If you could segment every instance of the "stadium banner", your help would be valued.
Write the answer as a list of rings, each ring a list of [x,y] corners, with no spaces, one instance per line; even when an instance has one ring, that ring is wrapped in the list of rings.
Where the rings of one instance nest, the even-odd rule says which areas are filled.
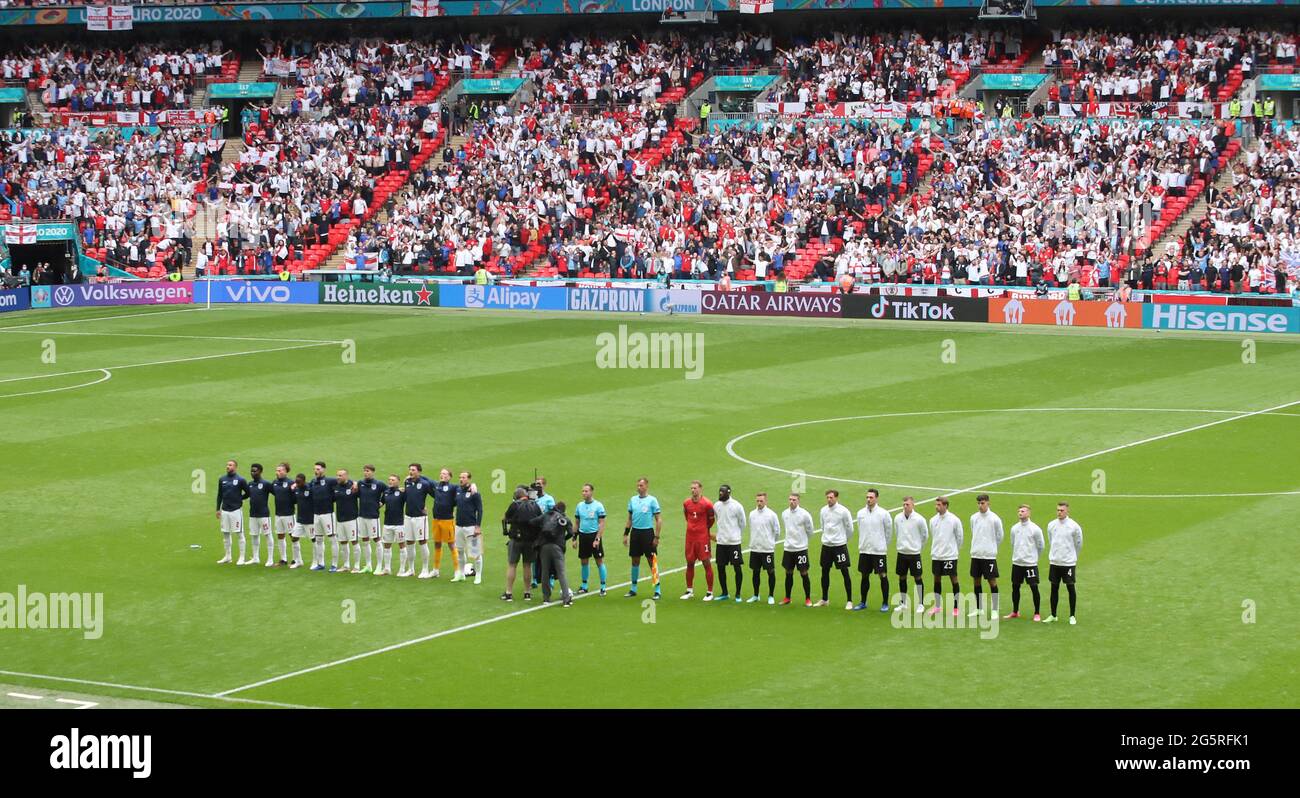
[[[720,75],[715,78],[714,90],[719,92],[742,91],[758,91],[766,88],[778,79],[778,75]]]
[[[1043,84],[1049,77],[1044,73],[986,73],[981,76],[983,90],[996,91],[1033,91]]]
[[[41,298],[41,307],[70,307],[169,304],[191,304],[193,297],[193,284],[188,282],[137,282],[43,286],[48,289],[47,295]],[[37,307],[37,297],[34,292],[32,306]]]
[[[704,292],[690,289],[653,289],[648,292],[647,310],[651,312],[670,313],[696,314],[701,313],[701,297]]]
[[[439,0],[410,0],[408,15],[412,17],[419,17],[423,18],[441,16]]]
[[[560,287],[531,287],[500,285],[446,285],[442,287],[441,302],[442,307],[481,309],[540,310],[567,310],[567,289]]]
[[[30,292],[29,288],[19,288],[15,289],[0,290],[0,313],[15,311],[27,310],[31,307]]]
[[[1300,73],[1286,73],[1278,74],[1266,73],[1259,76],[1256,88],[1262,91],[1300,91]],[[1245,103],[1243,103],[1243,113],[1245,110]]]
[[[1150,329],[1175,330],[1195,330],[1221,332],[1280,333],[1300,333],[1300,308],[1268,307],[1225,307],[1209,308],[1193,305],[1147,304],[1142,306],[1142,327]]]
[[[132,30],[134,19],[132,6],[126,5],[113,5],[109,6],[89,6],[85,8],[86,30],[97,31]]]
[[[646,312],[646,291],[641,289],[613,288],[568,288],[568,310],[580,311]]]
[[[1017,325],[1026,324],[1082,327],[1137,328],[1142,326],[1142,303],[1120,302],[1027,299],[1014,296],[1007,298],[994,298],[989,300],[987,322]]]
[[[893,296],[861,294],[852,294],[844,297],[844,318],[922,321],[976,322],[985,323],[988,319],[988,300],[977,298],[953,297]]]
[[[265,3],[155,5],[135,6],[132,17],[135,23],[255,23],[273,20],[316,20],[407,17],[410,0],[395,2],[303,3],[299,2]],[[439,0],[438,16],[466,17],[650,13],[662,13],[667,7],[682,11],[705,10],[699,0],[587,0],[577,5],[568,0]],[[773,11],[902,10],[913,11],[942,11],[960,8],[979,9],[983,0],[773,0]],[[87,24],[85,7],[38,8],[0,9],[0,26],[51,26]],[[1170,6],[1191,7],[1300,6],[1300,0],[1105,0],[1103,5],[1130,7]],[[1036,0],[1037,7],[1095,7],[1099,0]],[[707,7],[717,12],[739,11],[739,0],[708,0]]]
[[[26,103],[27,95],[26,89],[21,87],[0,87],[0,104],[22,104]]]
[[[762,316],[842,317],[842,298],[840,294],[781,293],[715,291],[700,292],[701,313],[708,314]]]
[[[210,302],[216,304],[319,304],[319,284],[298,281],[294,282],[243,280],[200,280],[194,282],[194,303],[199,304]]]
[[[439,307],[441,292],[446,290],[437,283],[403,283],[399,284],[350,282],[336,283],[332,282],[317,284],[319,304],[340,305]]]
[[[513,94],[526,82],[521,78],[469,78],[461,81],[460,86],[461,93],[474,95],[485,94]]]
[[[247,83],[215,83],[208,85],[208,99],[242,99],[247,98],[270,99],[274,97],[279,87],[279,83],[271,82],[251,82]]]

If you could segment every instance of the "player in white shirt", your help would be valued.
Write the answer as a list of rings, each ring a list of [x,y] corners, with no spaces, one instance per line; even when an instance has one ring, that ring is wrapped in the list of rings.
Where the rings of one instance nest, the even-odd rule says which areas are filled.
[[[777,515],[767,504],[767,493],[759,492],[756,496],[756,505],[754,510],[750,512],[748,517],[751,539],[749,565],[751,571],[753,593],[746,603],[759,602],[761,572],[766,570],[768,577],[768,605],[775,604],[775,572],[774,555],[776,543],[780,533],[780,521]]]
[[[929,535],[929,526],[921,514],[915,511],[915,502],[913,496],[904,496],[902,512],[894,516],[894,530],[896,545],[896,565],[895,572],[899,579],[899,601],[895,610],[902,611],[906,609],[908,593],[907,578],[911,574],[915,587],[915,610],[918,614],[923,611],[923,579],[921,557],[921,550]]]
[[[736,583],[735,601],[740,603],[743,584],[742,554],[743,532],[746,522],[746,511],[742,504],[731,497],[731,489],[729,485],[724,484],[719,487],[718,501],[713,504],[716,518],[716,561],[721,593],[714,601],[725,602],[730,598],[728,588],[727,569],[729,565],[733,567]]]
[[[931,567],[934,583],[935,604],[930,611],[931,616],[940,613],[942,606],[941,580],[944,575],[948,575],[954,596],[953,616],[958,614],[957,602],[960,595],[959,579],[957,571],[957,562],[964,535],[961,522],[956,515],[948,512],[949,498],[940,496],[936,500],[935,505],[937,514],[930,519],[931,559]]]
[[[994,617],[999,611],[998,569],[997,560],[998,549],[1004,537],[1004,529],[1002,519],[990,510],[989,494],[978,494],[977,499],[978,511],[970,517],[971,544],[970,553],[970,575],[974,581],[976,607],[970,612],[970,616],[978,616],[983,610],[982,579],[988,578],[990,594],[990,610]]]
[[[889,513],[878,504],[879,491],[873,488],[866,491],[866,505],[857,515],[859,542],[858,568],[860,575],[861,602],[854,606],[854,610],[865,610],[868,606],[869,578],[872,573],[878,575],[882,595],[880,612],[889,612],[889,584],[887,572],[887,554],[889,542],[893,534],[893,521]]]
[[[1022,582],[1027,582],[1030,587],[1034,604],[1033,622],[1040,622],[1039,564],[1041,553],[1045,545],[1042,529],[1030,520],[1030,507],[1022,503],[1018,509],[1019,522],[1011,527],[1010,534],[1012,553],[1012,591],[1013,611],[1003,618],[1010,619],[1019,618],[1020,588]]]
[[[1060,583],[1065,582],[1068,592],[1070,608],[1069,624],[1076,625],[1076,605],[1077,599],[1075,583],[1078,558],[1082,545],[1083,535],[1081,527],[1068,515],[1069,506],[1066,501],[1057,504],[1057,518],[1048,523],[1047,533],[1049,545],[1049,580],[1051,584],[1050,603],[1050,613],[1043,623],[1056,622]]]
[[[805,599],[805,607],[812,607],[810,579],[808,573],[809,564],[808,553],[809,540],[813,533],[813,524],[811,516],[808,511],[800,506],[800,495],[792,492],[788,498],[789,507],[781,513],[785,532],[783,551],[782,566],[785,573],[785,598],[780,602],[782,606],[792,604],[791,594],[793,585],[793,573],[797,569],[801,576]]]
[[[840,570],[842,575],[846,592],[846,610],[853,610],[852,591],[847,545],[848,538],[852,533],[853,517],[848,508],[838,502],[839,490],[831,489],[826,492],[826,506],[821,509],[820,518],[822,533],[822,542],[820,558],[822,598],[814,606],[820,607],[829,605],[830,570],[832,566]]]

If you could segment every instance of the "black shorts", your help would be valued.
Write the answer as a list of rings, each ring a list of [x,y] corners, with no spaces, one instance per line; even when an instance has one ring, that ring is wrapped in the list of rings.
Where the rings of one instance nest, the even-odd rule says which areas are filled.
[[[782,566],[784,570],[791,571],[796,569],[805,570],[809,567],[809,559],[807,549],[800,551],[783,551]]]
[[[774,567],[775,555],[771,552],[751,552],[749,556],[749,568],[752,570],[772,570]]]
[[[734,565],[738,566],[743,564],[743,559],[740,544],[717,544],[715,551],[715,560],[720,565]]]
[[[1012,581],[1014,586],[1024,582],[1034,585],[1039,584],[1039,570],[1038,566],[1025,566],[1012,564]]]
[[[956,577],[957,573],[957,560],[932,560],[931,569],[932,574],[936,576],[946,575],[952,577]]]
[[[1053,583],[1060,581],[1070,585],[1075,584],[1077,566],[1062,566],[1053,564],[1049,566],[1049,580]]]
[[[886,555],[878,555],[874,554],[860,553],[858,561],[858,570],[863,574],[873,573],[884,575],[887,573],[887,559]]]
[[[629,541],[629,556],[634,557],[657,555],[657,548],[654,539],[654,529],[631,529]]]
[[[995,579],[999,577],[997,561],[993,559],[972,558],[970,562],[970,576],[974,578],[980,578]]]
[[[604,558],[603,542],[597,542],[597,533],[580,533],[578,537],[578,555],[580,559],[584,559],[595,558],[599,560]]]
[[[831,567],[844,568],[848,568],[849,556],[846,544],[830,546],[822,545],[820,559],[820,564],[823,569]]]
[[[911,575],[918,579],[922,577],[922,563],[920,554],[915,554],[897,553],[896,562],[895,574],[899,576],[904,576]]]
[[[535,560],[536,550],[531,542],[510,540],[508,543],[508,565],[516,565],[522,560],[524,564],[532,564]]]

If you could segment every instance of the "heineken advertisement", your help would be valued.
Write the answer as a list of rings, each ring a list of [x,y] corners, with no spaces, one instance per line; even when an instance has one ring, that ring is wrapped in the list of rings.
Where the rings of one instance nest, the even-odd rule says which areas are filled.
[[[385,306],[414,306],[435,307],[439,306],[439,287],[437,283],[403,283],[399,284],[385,283],[322,283],[319,287],[320,304],[335,304]]]

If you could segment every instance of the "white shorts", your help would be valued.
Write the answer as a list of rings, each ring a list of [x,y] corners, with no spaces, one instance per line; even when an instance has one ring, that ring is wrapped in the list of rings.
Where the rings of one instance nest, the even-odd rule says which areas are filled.
[[[274,520],[274,531],[281,536],[294,532],[296,524],[295,516],[276,516]]]
[[[406,516],[404,520],[404,538],[407,543],[418,542],[426,542],[428,538],[428,531],[427,516],[422,516],[414,517]]]
[[[313,527],[317,536],[326,537],[333,537],[335,533],[334,525],[335,521],[333,513],[327,514],[315,514]]]
[[[249,517],[249,531],[251,535],[271,534],[272,525],[270,516],[264,517]]]
[[[221,532],[226,535],[233,534],[241,534],[243,530],[242,517],[242,510],[230,511],[222,510],[220,514],[221,526]]]
[[[455,526],[456,548],[463,552],[467,560],[476,560],[481,557],[482,545],[482,534],[474,534],[475,527]]]
[[[358,538],[357,520],[350,521],[338,521],[336,527],[336,534],[340,542],[356,542]]]
[[[296,521],[292,530],[292,535],[296,540],[304,537],[311,538],[315,538],[315,525],[311,523],[305,524]]]
[[[382,528],[382,542],[385,544],[391,544],[395,541],[399,541],[403,540],[403,526],[391,525],[384,525]]]
[[[379,523],[379,519],[375,518],[363,518],[358,519],[358,524],[361,539],[366,540],[379,538],[378,529]]]

